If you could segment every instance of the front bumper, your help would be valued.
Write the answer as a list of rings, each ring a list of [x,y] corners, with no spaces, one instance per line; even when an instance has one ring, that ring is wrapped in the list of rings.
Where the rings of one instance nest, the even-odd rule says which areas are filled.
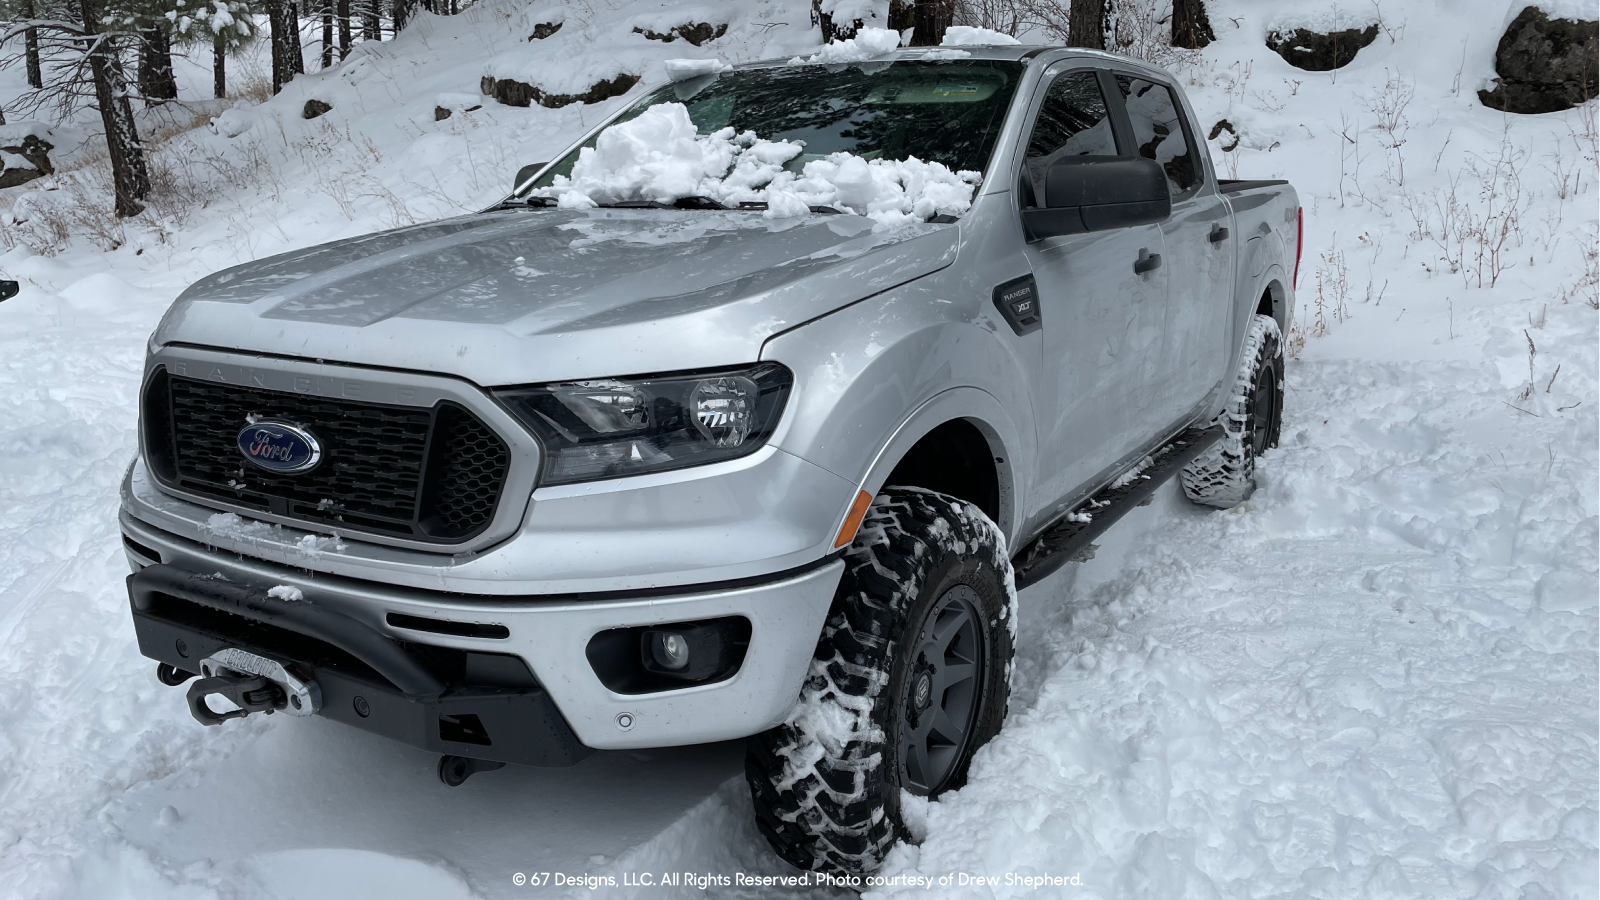
[[[536,683],[519,688],[463,684],[432,692],[380,675],[385,665],[316,665],[312,660],[291,658],[323,685],[325,715],[426,749],[505,762],[560,766],[577,760],[586,749],[646,748],[710,742],[749,736],[781,722],[796,700],[844,565],[838,559],[761,583],[598,595],[505,597],[451,593],[377,583],[287,567],[191,542],[154,528],[123,511],[121,525],[135,572],[156,565],[169,578],[221,581],[242,592],[256,620],[285,602],[267,596],[278,585],[300,590],[304,603],[347,618],[428,663],[431,650],[515,656],[525,662]],[[734,675],[716,683],[638,694],[620,694],[605,687],[586,654],[591,638],[604,630],[741,616],[752,625],[747,652]],[[177,604],[143,609],[133,604],[143,654],[192,672],[197,647],[213,652],[230,642],[269,657],[294,656],[294,648],[263,646],[259,631],[219,629],[216,619]],[[496,742],[495,727],[509,736],[503,744],[478,745],[446,740],[462,714],[477,715]],[[353,712],[354,692],[382,689],[382,710],[364,693],[373,712],[363,718]],[[439,630],[490,633],[500,636],[443,633]],[[176,641],[184,640],[189,656],[179,655]],[[360,661],[360,648],[342,648]]]

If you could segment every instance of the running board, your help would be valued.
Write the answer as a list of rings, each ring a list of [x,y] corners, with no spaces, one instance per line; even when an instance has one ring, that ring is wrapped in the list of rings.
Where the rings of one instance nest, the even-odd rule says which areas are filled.
[[[1161,485],[1222,436],[1222,426],[1188,429],[1145,458],[1141,464],[1080,504],[1048,528],[1013,557],[1016,586],[1019,590],[1035,584],[1077,558],[1090,546],[1091,542],[1132,509],[1144,503]]]

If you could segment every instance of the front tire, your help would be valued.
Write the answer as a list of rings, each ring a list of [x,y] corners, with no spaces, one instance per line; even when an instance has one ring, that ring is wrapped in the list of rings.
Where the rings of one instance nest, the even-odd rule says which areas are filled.
[[[1253,317],[1241,359],[1240,369],[1218,421],[1224,430],[1223,436],[1182,469],[1181,482],[1186,496],[1194,503],[1220,509],[1234,508],[1248,499],[1256,487],[1255,464],[1261,454],[1279,444],[1283,399],[1283,361],[1279,326],[1272,317],[1258,314]]]
[[[799,868],[860,877],[876,871],[895,841],[908,836],[901,813],[900,790],[933,797],[964,784],[973,753],[998,732],[1006,714],[1016,617],[1014,580],[1002,533],[977,507],[953,497],[913,488],[888,488],[878,495],[845,558],[847,564],[795,710],[783,724],[749,739],[746,766],[758,826],[777,854]]]

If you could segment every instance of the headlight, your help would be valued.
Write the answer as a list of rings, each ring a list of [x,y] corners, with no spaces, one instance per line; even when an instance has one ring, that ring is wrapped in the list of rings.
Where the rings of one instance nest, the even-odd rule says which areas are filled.
[[[764,444],[779,420],[793,378],[788,369],[776,363],[763,363],[744,369],[703,373],[569,382],[497,390],[496,396],[542,441],[545,457],[540,485],[557,485],[662,471],[732,459],[749,454]]]

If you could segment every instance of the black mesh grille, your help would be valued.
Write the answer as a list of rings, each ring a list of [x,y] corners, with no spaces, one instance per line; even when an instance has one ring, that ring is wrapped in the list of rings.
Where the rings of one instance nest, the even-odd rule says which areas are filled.
[[[481,532],[491,521],[509,469],[509,450],[498,435],[466,409],[445,401],[430,409],[392,406],[271,391],[172,376],[158,371],[145,395],[146,447],[160,449],[166,458],[150,466],[158,479],[177,489],[278,515],[350,529],[432,541],[459,541]],[[238,432],[253,418],[291,422],[314,434],[323,447],[323,459],[312,471],[296,474],[272,473],[246,462],[237,447]]]

